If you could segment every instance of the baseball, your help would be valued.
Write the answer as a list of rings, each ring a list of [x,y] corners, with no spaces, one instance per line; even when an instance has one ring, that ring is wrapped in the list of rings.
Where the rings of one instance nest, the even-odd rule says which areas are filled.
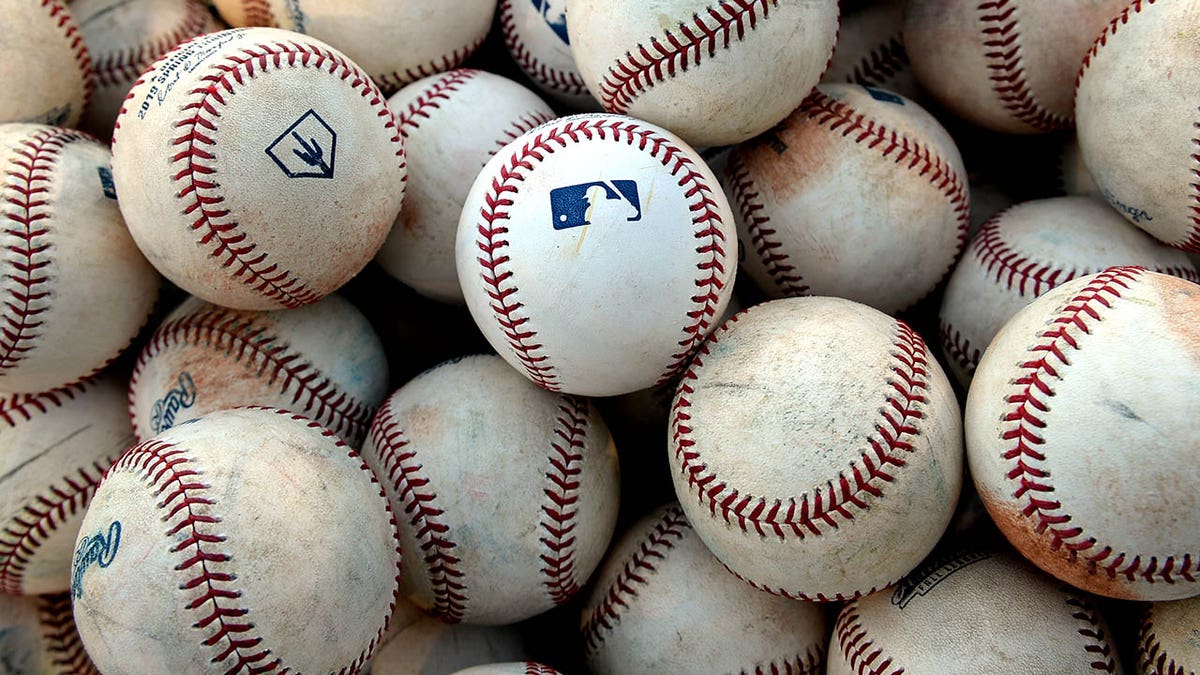
[[[1196,59],[1196,40],[1192,31],[1179,29],[1200,23],[1200,4],[1186,1],[1171,2],[1136,0],[1123,10],[1097,39],[1082,66],[1075,99],[1079,145],[1085,164],[1104,198],[1130,221],[1167,244],[1200,254],[1200,171],[1196,159],[1200,137],[1195,91],[1200,87],[1200,59]]]
[[[637,522],[609,553],[584,606],[581,621],[588,667],[596,675],[717,672],[726,673],[784,673],[813,674],[822,672],[827,631],[823,610],[817,605],[759,593],[728,573],[698,538],[678,505],[673,504],[660,508]]]
[[[404,142],[410,173],[400,214],[376,259],[387,272],[426,297],[459,305],[464,301],[455,266],[455,236],[469,187],[485,163],[509,142],[555,117],[554,111],[530,90],[501,76],[473,69],[457,69],[410,84],[388,100]]]
[[[1015,556],[986,550],[962,550],[936,556],[895,586],[851,602],[841,610],[830,642],[828,675],[973,672],[1042,673],[1120,673],[1120,664],[1110,632],[1096,605],[1085,596],[1052,581]]]
[[[447,362],[423,373],[393,394],[378,411],[362,454],[383,483],[395,513],[400,514],[399,531],[405,559],[401,591],[415,604],[448,623],[503,625],[526,619],[571,600],[600,561],[615,526],[619,496],[617,455],[607,428],[593,406],[584,399],[544,391],[527,382],[495,356],[471,356]]]
[[[371,675],[402,675],[448,673],[478,665],[521,660],[528,656],[524,641],[519,631],[512,626],[477,626],[462,624],[447,624],[432,617],[421,617],[398,632],[381,646],[371,663]]]
[[[836,38],[839,16],[838,3],[828,0],[666,0],[657,2],[598,0],[566,0],[571,50],[587,87],[608,112],[630,115],[669,129],[697,147],[739,143],[769,129],[796,108],[820,78],[829,61]]]
[[[137,249],[122,220],[109,168],[110,152],[92,137],[73,130],[30,124],[0,124],[0,230],[3,234],[0,322],[0,392],[41,392],[60,387],[99,371],[131,342],[150,315],[159,290],[159,276]]]
[[[1193,599],[1156,603],[1147,610],[1140,627],[1138,638],[1137,661],[1139,672],[1145,675],[1178,675],[1193,674],[1200,671],[1200,599]]]
[[[509,54],[522,71],[544,92],[566,106],[577,109],[599,109],[599,104],[591,95],[576,65],[570,47],[567,25],[565,0],[499,0],[500,25]]]
[[[964,387],[968,386],[981,355],[997,332],[1024,306],[1046,291],[1079,276],[1093,274],[1115,265],[1137,265],[1200,283],[1200,277],[1184,253],[1166,247],[1128,223],[1104,203],[1085,197],[1065,197],[1027,202],[998,213],[986,223],[950,277],[938,316],[942,347],[954,375]]]
[[[73,675],[100,675],[88,656],[75,628],[69,594],[62,594],[21,597],[0,594],[0,655],[4,656],[0,664],[5,668],[4,672],[12,675],[69,673]]]
[[[910,100],[920,100],[922,94],[914,76],[901,31],[903,10],[908,0],[879,0],[853,10],[843,10],[837,42],[829,66],[822,76],[822,83],[846,83],[881,88],[897,93]]]
[[[1200,466],[1194,460],[1200,397],[1200,285],[1138,268],[1122,267],[1075,279],[1046,293],[1016,314],[994,338],[977,368],[967,399],[965,421],[968,461],[978,492],[993,520],[1018,550],[1043,570],[1078,588],[1109,597],[1152,601],[1184,598],[1200,594],[1196,572],[1200,533]]]
[[[558,671],[548,666],[530,661],[521,662],[499,663],[477,666],[458,671],[451,675],[559,675]]]
[[[161,56],[181,43],[198,35],[218,30],[218,25],[200,0],[76,0],[71,6],[91,55],[95,86],[95,91],[83,126],[102,138],[110,137],[115,121],[127,94],[140,74]]]
[[[84,514],[104,472],[132,443],[126,410],[124,384],[106,377],[39,394],[11,394],[0,396],[0,591],[11,594],[39,594],[64,592],[70,587],[71,551]]]
[[[5,28],[0,36],[0,91],[7,92],[0,100],[0,123],[25,122],[63,126],[76,126],[86,111],[94,89],[91,58],[77,24],[66,4],[57,0],[23,0],[4,4]]]
[[[544,389],[588,396],[619,395],[669,381],[708,334],[730,300],[737,261],[734,220],[720,186],[700,156],[670,132],[632,118],[598,114],[561,118],[527,133],[507,145],[487,163],[467,195],[456,239],[457,272],[468,308],[487,340],[506,361]]]
[[[265,405],[285,409],[318,422],[352,446],[360,447],[375,411],[388,392],[388,368],[383,346],[366,318],[353,305],[335,294],[314,304],[291,311],[262,312],[226,309],[192,297],[168,316],[143,348],[134,368],[129,387],[129,413],[138,442],[185,422],[218,410],[246,405]]]
[[[1063,144],[1059,153],[1058,168],[1058,175],[1059,183],[1055,186],[1058,191],[1066,195],[1079,195],[1090,196],[1104,201],[1104,196],[1091,176],[1083,158],[1077,137],[1073,136]]]
[[[339,52],[314,39],[269,27],[214,32],[187,42],[161,58],[133,85],[114,131],[112,169],[121,208],[132,236],[151,263],[182,289],[216,304],[241,309],[293,308],[309,304],[337,289],[363,268],[377,252],[400,208],[407,174],[402,141],[382,94],[362,71]]]
[[[73,558],[71,591],[76,623],[89,655],[105,675],[125,673],[264,672],[358,672],[385,633],[396,593],[400,555],[392,512],[373,474],[355,453],[315,423],[280,410],[240,409],[214,413],[173,429],[128,450],[105,476],[83,521]]]
[[[684,374],[672,406],[669,436],[671,472],[680,505],[698,536],[727,568],[760,590],[793,598],[825,601],[852,598],[892,584],[919,564],[945,531],[957,502],[962,476],[962,437],[960,411],[949,383],[919,335],[902,322],[860,304],[837,298],[792,298],[754,306],[724,324],[701,349]]]
[[[916,104],[890,92],[858,85],[820,85],[795,112],[769,133],[734,150],[726,170],[726,181],[735,210],[748,275],[770,296],[828,295],[846,298],[892,313],[909,307],[930,292],[949,271],[965,241],[970,218],[966,172],[955,143],[935,119]]]
[[[959,0],[912,0],[906,8],[903,24],[904,38],[917,79],[940,103],[959,116],[983,128],[1006,133],[1043,133],[1069,128],[1073,123],[1073,86],[1080,64],[1092,41],[1129,0],[992,0],[965,3]]]

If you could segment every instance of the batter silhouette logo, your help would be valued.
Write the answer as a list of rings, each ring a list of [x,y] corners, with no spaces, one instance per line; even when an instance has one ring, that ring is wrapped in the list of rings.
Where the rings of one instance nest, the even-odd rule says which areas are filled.
[[[565,45],[569,43],[566,19],[565,0],[532,0],[533,6],[546,23]]]
[[[584,226],[596,223],[611,223],[615,221],[637,222],[642,219],[641,205],[636,180],[612,180],[585,183],[552,189],[550,195],[553,226],[556,231]]]
[[[309,109],[266,148],[266,152],[281,170],[290,178],[333,178],[335,169],[337,134],[313,109]]]

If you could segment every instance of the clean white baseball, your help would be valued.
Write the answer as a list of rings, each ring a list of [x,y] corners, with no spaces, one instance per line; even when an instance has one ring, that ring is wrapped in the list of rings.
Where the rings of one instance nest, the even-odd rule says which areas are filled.
[[[853,601],[841,610],[830,642],[828,675],[897,675],[901,673],[1120,673],[1120,662],[1108,627],[1095,604],[1085,596],[1055,582],[1013,555],[985,550],[966,550],[936,556],[892,588]]]
[[[1097,273],[1113,265],[1137,265],[1200,283],[1200,277],[1184,253],[1167,247],[1130,225],[1104,203],[1087,197],[1065,197],[1025,202],[996,214],[986,223],[949,278],[938,317],[943,351],[957,380],[966,388],[982,354],[998,331],[1024,306],[1045,292],[1076,277]]]
[[[912,0],[906,8],[903,25],[904,40],[919,83],[952,112],[968,121],[991,130],[1010,133],[1042,133],[1068,128],[1073,124],[1073,85],[1081,63],[1092,41],[1129,0],[983,0],[975,3],[958,0]]]
[[[156,673],[359,672],[386,631],[397,589],[400,551],[390,507],[374,475],[359,456],[314,422],[276,409],[238,409],[213,413],[175,428],[128,450],[106,474],[83,521],[72,565],[74,618],[89,655],[106,675]]]
[[[5,3],[5,29],[0,36],[0,91],[6,92],[0,99],[0,123],[25,122],[75,127],[86,113],[94,88],[91,58],[77,24],[66,4],[57,0],[21,0]]]
[[[88,656],[75,628],[69,593],[23,597],[0,594],[0,665],[9,675],[100,675]]]
[[[1092,46],[1079,75],[1075,101],[1079,144],[1086,166],[1105,199],[1129,220],[1165,243],[1200,254],[1200,164],[1196,159],[1200,142],[1200,118],[1194,94],[1200,86],[1200,59],[1196,59],[1196,42],[1190,31],[1179,28],[1200,24],[1200,4],[1190,1],[1134,0],[1113,20]]]
[[[410,601],[446,622],[502,625],[526,619],[570,600],[586,582],[603,555],[614,529],[619,499],[617,456],[609,432],[593,406],[582,398],[553,394],[531,385],[495,356],[470,356],[441,364],[410,381],[383,404],[374,421],[362,455],[380,478],[399,518],[400,538],[406,561],[401,588]]]
[[[694,533],[679,505],[673,504],[660,508],[634,524],[609,553],[583,608],[581,621],[588,667],[592,673],[631,675],[637,674],[718,672],[725,673],[784,673],[808,675],[822,674],[827,633],[823,609],[817,605],[759,593],[728,573]]]
[[[0,591],[11,594],[37,594],[62,592],[70,587],[71,551],[88,505],[103,474],[133,442],[125,408],[125,383],[103,378],[40,394],[13,394],[0,396]]]
[[[908,0],[877,0],[852,10],[843,10],[837,41],[829,66],[822,76],[822,83],[848,83],[887,89],[912,100],[920,100],[923,94],[916,81],[903,40],[901,28],[903,12]]]
[[[128,392],[129,413],[138,442],[184,422],[218,410],[246,405],[268,405],[303,415],[330,429],[353,447],[360,447],[377,407],[388,393],[388,367],[382,343],[365,317],[353,305],[335,294],[297,310],[265,312],[226,309],[192,297],[167,316],[143,349],[134,368]]]
[[[962,160],[952,138],[931,115],[913,102],[886,91],[858,86],[825,84],[818,87],[796,111],[770,133],[735,149],[725,173],[745,254],[744,266],[752,279],[772,297],[818,294],[845,297],[889,313],[905,309],[932,291],[951,268],[965,242],[969,220],[967,180]]]
[[[218,30],[219,26],[202,2],[197,0],[77,0],[71,5],[91,54],[95,85],[95,92],[82,126],[103,139],[111,136],[115,121],[127,94],[139,76],[158,58],[181,43],[198,35]]]
[[[1200,465],[1192,460],[1200,435],[1196,424],[1200,408],[1200,284],[1128,266],[1076,279],[1046,293],[1016,314],[995,337],[978,366],[967,398],[965,422],[968,459],[977,490],[994,521],[1019,551],[1045,571],[1081,589],[1106,596],[1142,600],[1179,599],[1199,594],[1200,534]]]
[[[831,0],[663,0],[656,2],[597,0],[567,0],[568,30],[573,57],[589,89],[608,112],[629,115],[666,127],[697,147],[739,143],[769,129],[795,109],[816,84],[829,61],[836,38],[839,15],[838,3]]]
[[[523,639],[517,628],[509,626],[477,626],[462,624],[451,625],[430,617],[422,617],[400,630],[380,647],[372,662],[371,675],[436,675],[478,665],[520,660],[529,657]]]
[[[125,226],[114,194],[108,149],[88,135],[73,130],[30,124],[0,124],[0,271],[3,304],[0,308],[0,391],[41,392],[60,387],[99,371],[130,343],[151,314],[161,279],[136,247]]]
[[[499,0],[500,25],[506,46],[512,58],[526,75],[545,92],[561,103],[578,110],[599,110],[599,104],[590,93],[576,65],[570,47],[567,26],[565,0]]]
[[[314,39],[269,27],[215,32],[187,42],[158,60],[134,85],[115,126],[112,163],[113,175],[129,230],[150,262],[180,287],[210,302],[240,309],[293,308],[312,303],[341,286],[368,263],[384,241],[402,203],[406,170],[402,141],[382,94],[359,68],[339,52]]]
[[[939,540],[954,512],[962,480],[962,437],[960,411],[951,386],[919,335],[902,322],[863,305],[839,298],[791,298],[754,306],[724,324],[704,345],[684,375],[673,403],[669,433],[669,452],[675,491],[694,530],[724,565],[760,590],[788,597],[823,601],[856,597],[895,582],[917,566]]]
[[[555,117],[554,111],[532,92],[507,78],[474,69],[458,69],[412,83],[388,100],[403,138],[411,173],[400,214],[376,259],[387,272],[423,295],[445,302],[462,304],[463,296],[455,266],[455,236],[467,193],[476,176],[490,158],[512,140]]]
[[[1200,598],[1156,603],[1147,610],[1139,630],[1136,662],[1141,675],[1194,675],[1200,671]]]
[[[457,271],[467,306],[485,337],[504,359],[542,388],[589,396],[619,395],[669,381],[711,330],[730,299],[737,265],[734,220],[719,184],[699,155],[674,135],[658,127],[627,117],[597,114],[560,118],[513,140],[488,162],[467,195],[456,238]]]
[[[545,665],[530,661],[520,662],[498,663],[472,667],[452,673],[452,675],[559,675],[559,671]]]

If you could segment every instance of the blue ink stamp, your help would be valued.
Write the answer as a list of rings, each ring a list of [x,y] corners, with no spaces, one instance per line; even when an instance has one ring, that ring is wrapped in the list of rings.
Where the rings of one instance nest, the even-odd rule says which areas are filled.
[[[904,100],[899,96],[890,92],[872,87],[863,85],[863,89],[874,99],[878,101],[904,106]]]
[[[313,109],[309,109],[266,148],[266,152],[285,174],[290,178],[319,178],[330,179],[334,177],[337,134]]]
[[[1149,222],[1154,219],[1146,210],[1124,203],[1113,193],[1107,189],[1103,189],[1103,197],[1109,202],[1112,207],[1119,211],[1135,223]]]
[[[155,402],[151,412],[151,427],[155,435],[174,426],[177,413],[181,410],[192,407],[197,397],[197,388],[191,375],[186,370],[179,374],[177,381],[178,386],[169,390],[162,398]]]
[[[101,568],[108,568],[115,558],[119,547],[121,531],[121,523],[113,520],[106,532],[102,530],[91,536],[84,536],[80,541],[75,551],[72,567],[71,593],[74,598],[82,598],[82,578],[87,569],[96,564]]]
[[[641,207],[637,184],[634,180],[614,180],[610,181],[598,181],[563,187],[551,190],[550,197],[554,230],[567,229],[589,225],[593,222],[611,221],[612,219],[598,216],[611,215],[613,211],[621,210],[626,222],[639,222],[642,217]]]
[[[565,0],[532,0],[533,6],[545,22],[564,44],[569,44],[569,40],[566,19]]]
[[[117,196],[113,179],[111,169],[107,167],[98,167],[97,169],[101,186],[105,197],[109,199],[116,200]]]

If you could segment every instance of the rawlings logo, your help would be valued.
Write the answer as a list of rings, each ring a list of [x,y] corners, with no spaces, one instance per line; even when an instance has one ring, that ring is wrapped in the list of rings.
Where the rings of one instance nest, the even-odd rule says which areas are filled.
[[[99,531],[95,535],[82,537],[75,551],[72,567],[72,576],[71,591],[74,598],[82,598],[82,578],[87,569],[94,564],[102,568],[106,568],[110,566],[116,555],[119,547],[121,531],[121,522],[113,521],[107,529],[107,537],[104,530]]]
[[[183,409],[189,408],[195,403],[197,396],[197,389],[191,374],[184,370],[177,378],[178,387],[170,389],[162,398],[155,402],[151,412],[151,427],[155,435],[174,426],[177,413]]]
[[[925,596],[939,584],[956,572],[977,562],[991,558],[993,554],[989,552],[973,552],[962,554],[945,562],[941,565],[930,570],[925,575],[913,574],[901,581],[892,595],[891,603],[902,610],[917,596]]]

